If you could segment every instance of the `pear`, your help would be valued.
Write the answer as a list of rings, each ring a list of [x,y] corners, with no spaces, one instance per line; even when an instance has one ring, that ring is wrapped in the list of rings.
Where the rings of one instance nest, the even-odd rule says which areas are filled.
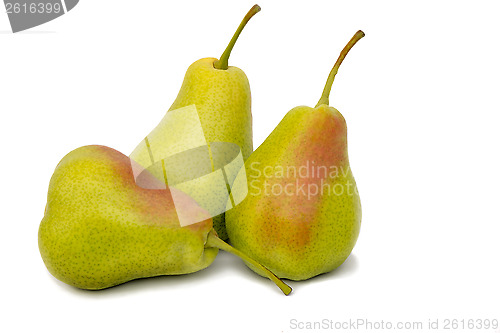
[[[111,287],[135,279],[163,275],[174,275],[192,273],[208,267],[213,261],[220,249],[229,251],[261,269],[261,274],[270,278],[287,294],[291,292],[290,288],[269,271],[254,260],[219,239],[213,229],[212,221],[206,212],[191,198],[175,189],[147,189],[137,185],[132,170],[132,161],[120,152],[105,146],[85,146],[70,152],[58,164],[50,182],[45,213],[39,228],[39,249],[46,267],[54,277],[77,288],[95,290]],[[183,227],[179,224],[176,207],[203,221]],[[157,178],[143,174],[143,184],[149,182],[153,188]],[[171,197],[175,194],[176,198],[175,205]]]
[[[244,72],[240,68],[228,66],[228,59],[237,39],[250,18],[261,10],[258,5],[254,5],[245,16],[219,60],[215,58],[203,58],[190,65],[187,71],[178,95],[168,111],[172,111],[193,105],[196,107],[206,141],[210,150],[210,144],[214,142],[225,142],[237,144],[241,150],[244,161],[249,157],[253,150],[252,135],[251,99],[249,82]],[[156,133],[157,140],[167,145],[176,140],[179,134],[173,126],[163,126],[160,133]],[[210,181],[197,187],[200,193],[189,192],[191,196],[196,196],[200,204],[204,203],[201,198],[204,193],[213,193],[212,197],[217,196],[214,192],[215,185]],[[227,239],[224,220],[224,214],[218,214],[214,218],[214,226],[216,231],[221,239]],[[188,128],[183,135],[189,137],[182,143],[186,147],[196,147],[198,143],[193,141],[198,137],[193,134],[189,139],[191,133]],[[139,145],[130,156],[148,156],[145,145]],[[154,171],[150,172],[159,178],[164,179],[161,170],[157,175]],[[220,203],[225,206],[226,197],[221,197]],[[176,122],[175,126],[182,128],[187,127]]]
[[[351,47],[365,35],[362,31],[358,31],[343,50],[329,76],[322,96],[315,108],[300,106],[290,110],[269,136],[244,164],[248,178],[249,195],[235,208],[226,213],[227,230],[232,245],[272,270],[278,277],[294,280],[304,280],[333,270],[343,263],[350,254],[359,235],[361,220],[361,203],[348,159],[346,122],[340,112],[329,106],[329,93],[338,68]]]

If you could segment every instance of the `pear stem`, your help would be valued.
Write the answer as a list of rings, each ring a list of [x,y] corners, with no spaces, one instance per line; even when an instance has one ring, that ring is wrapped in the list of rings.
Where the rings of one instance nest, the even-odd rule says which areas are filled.
[[[228,60],[232,50],[240,34],[250,19],[257,13],[262,9],[256,4],[251,8],[245,16],[234,34],[232,38],[219,60],[214,61],[214,68],[222,70],[228,70]]]
[[[321,97],[319,101],[316,106],[317,107],[324,104],[329,106],[329,97],[333,82],[340,66],[346,56],[351,49],[359,40],[365,36],[363,31],[359,30],[351,39],[344,48],[340,54],[329,75],[326,83]]]
[[[211,230],[208,235],[206,246],[211,247],[217,248],[225,251],[237,256],[248,263],[252,264],[259,272],[261,274],[267,277],[273,281],[282,291],[285,295],[289,295],[293,289],[286,284],[273,273],[255,260],[251,258],[242,252],[231,246],[222,240]]]

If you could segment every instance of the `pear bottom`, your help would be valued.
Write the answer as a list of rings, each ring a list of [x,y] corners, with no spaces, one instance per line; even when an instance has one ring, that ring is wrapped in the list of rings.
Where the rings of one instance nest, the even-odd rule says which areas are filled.
[[[91,224],[83,226],[75,226],[74,231],[64,235],[54,227],[65,224],[49,218],[42,221],[39,233],[39,247],[44,263],[51,274],[62,282],[81,289],[98,290],[115,286],[135,279],[165,275],[178,275],[192,273],[208,267],[214,260],[218,252],[217,248],[204,248],[204,244],[202,239],[192,235],[188,230],[179,229],[173,232],[161,227],[144,228],[139,226],[128,225],[124,231],[120,226]]]

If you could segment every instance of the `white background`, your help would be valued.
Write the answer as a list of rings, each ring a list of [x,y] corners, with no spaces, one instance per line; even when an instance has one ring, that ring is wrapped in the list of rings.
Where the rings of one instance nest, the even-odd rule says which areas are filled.
[[[236,258],[222,252],[208,269],[191,275],[140,280],[99,292],[80,291],[56,280],[47,271],[38,252],[37,233],[44,208],[49,179],[58,161],[68,152],[82,145],[99,144],[110,146],[128,155],[162,117],[175,98],[188,65],[201,57],[219,57],[240,21],[254,1],[166,1],[82,0],[72,11],[58,19],[20,34],[11,34],[6,14],[0,12],[0,104],[1,166],[0,280],[2,309],[0,331],[7,332],[149,332],[295,332],[289,321],[349,320],[420,321],[454,319],[500,319],[500,217],[499,213],[500,73],[500,3],[493,1],[274,1],[260,0],[262,11],[254,17],[240,37],[229,62],[245,71],[252,87],[255,147],[259,146],[290,108],[299,105],[315,106],[331,67],[343,46],[359,28],[367,34],[345,59],[332,89],[331,104],[342,112],[348,123],[350,161],[361,194],[363,213],[361,234],[350,258],[337,271],[303,282],[289,282],[295,291],[287,298],[271,282],[254,274]]]

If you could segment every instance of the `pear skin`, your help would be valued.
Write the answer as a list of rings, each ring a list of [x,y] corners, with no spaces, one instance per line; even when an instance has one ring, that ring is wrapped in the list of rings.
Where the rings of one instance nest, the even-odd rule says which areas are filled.
[[[217,58],[203,58],[190,65],[176,99],[168,111],[173,110],[194,104],[196,106],[207,142],[231,142],[239,145],[245,160],[249,157],[253,150],[252,135],[252,123],[250,87],[247,77],[241,69],[231,66],[224,70],[213,68]],[[165,142],[169,140],[168,133],[165,133]]]
[[[335,108],[328,106],[328,97],[333,79],[343,59],[349,50],[365,34],[359,31],[345,48],[329,76],[322,98],[315,108],[304,106],[294,108],[288,113],[259,148],[250,157],[245,164],[248,180],[249,194],[245,200],[226,214],[226,224],[231,244],[267,267],[279,277],[294,280],[304,280],[333,270],[342,264],[350,254],[358,238],[361,222],[361,202],[349,163],[347,145],[347,127],[344,117]]]

